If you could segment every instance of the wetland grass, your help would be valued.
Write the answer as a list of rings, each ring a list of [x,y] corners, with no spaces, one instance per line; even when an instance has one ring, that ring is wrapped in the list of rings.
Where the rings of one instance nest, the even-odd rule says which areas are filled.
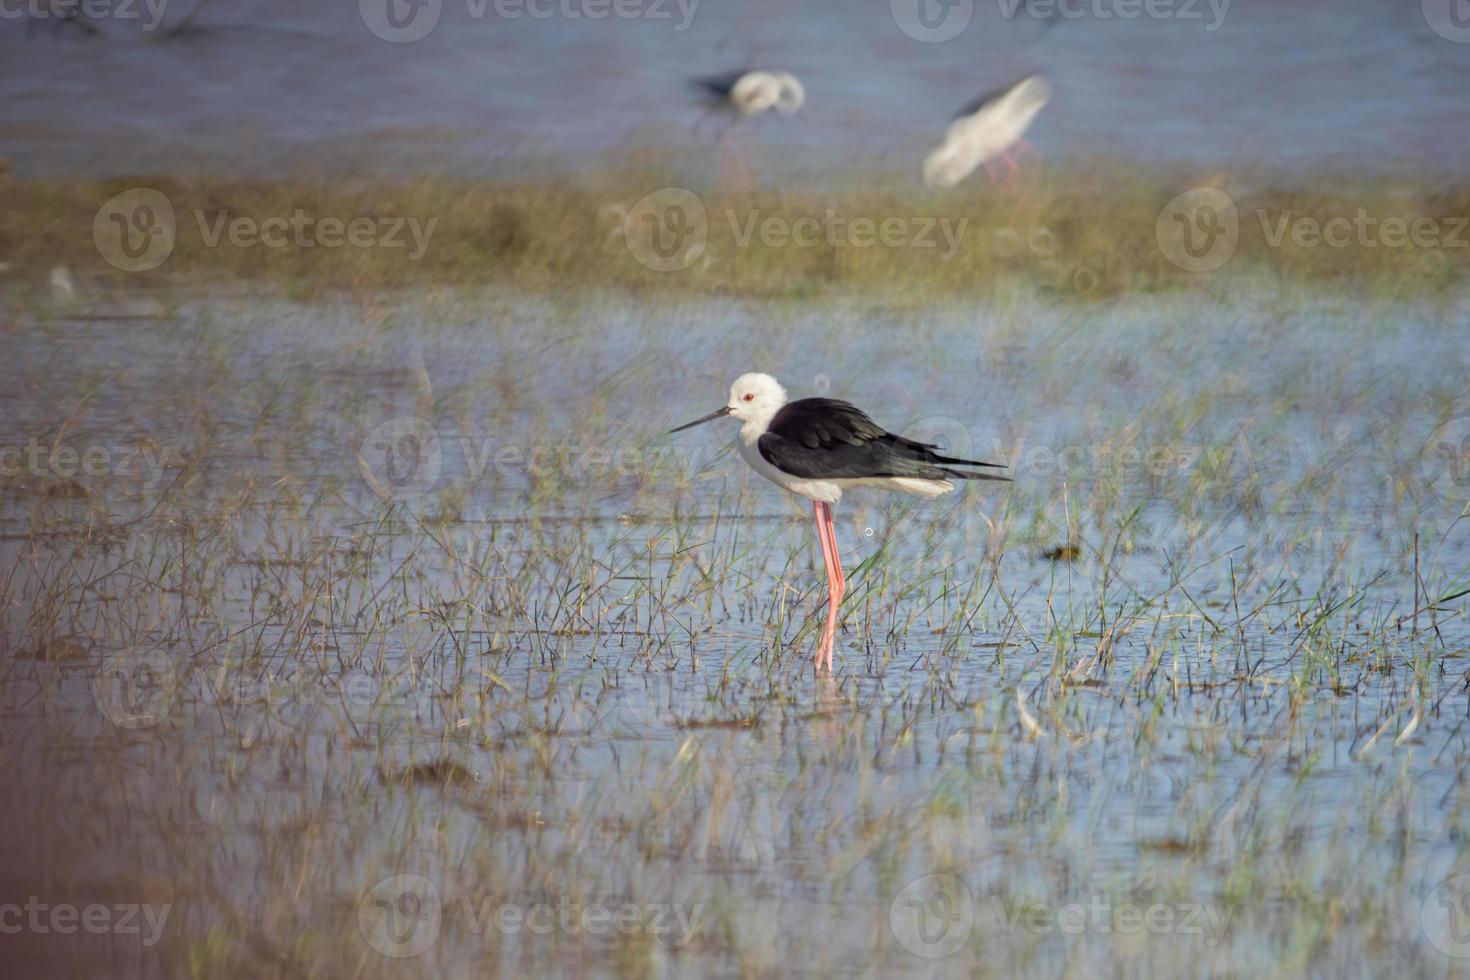
[[[1020,186],[996,189],[976,183],[943,194],[835,174],[824,185],[742,190],[703,186],[676,167],[628,161],[585,179],[399,180],[371,176],[273,181],[140,175],[104,180],[9,180],[0,186],[0,257],[19,281],[41,281],[59,263],[73,266],[83,282],[155,288],[246,282],[272,285],[302,299],[324,291],[499,285],[522,292],[558,292],[570,285],[652,294],[814,298],[859,294],[913,307],[937,296],[996,298],[1020,287],[1059,300],[1106,301],[1133,294],[1194,288],[1220,280],[1172,262],[1159,241],[1172,225],[1166,208],[1183,192],[1204,186],[1228,193],[1239,235],[1229,265],[1288,283],[1414,299],[1455,293],[1470,268],[1470,186],[1451,178],[1433,181],[1391,174],[1199,175],[1100,160],[1036,171]],[[147,272],[125,273],[104,261],[93,244],[94,222],[110,197],[141,187],[159,192],[173,211],[173,247],[165,263]],[[646,267],[627,246],[649,222],[669,221],[661,191],[692,185],[703,221],[681,216],[704,243],[696,258],[672,272]],[[366,220],[359,248],[345,226]],[[282,223],[268,236],[261,227],[272,219]]]
[[[171,908],[156,945],[128,936],[32,935],[17,961],[138,975],[388,976],[415,973],[670,975],[942,975],[1455,973],[1429,924],[1466,857],[1470,568],[1465,487],[1433,448],[1466,409],[1464,298],[1314,292],[1319,268],[1234,270],[1219,285],[1232,299],[1115,281],[1118,303],[1062,303],[1045,288],[984,298],[1005,275],[981,262],[923,307],[808,289],[775,255],[736,273],[735,297],[634,271],[586,232],[603,202],[435,186],[391,204],[454,207],[465,227],[499,203],[530,210],[522,244],[481,244],[408,274],[360,257],[179,256],[142,290],[105,291],[92,321],[56,320],[49,300],[18,287],[8,295],[4,407],[22,454],[0,483],[0,731],[11,791],[0,797],[6,893]],[[789,365],[787,385],[883,404],[883,424],[948,432],[951,444],[1010,460],[1017,483],[926,504],[853,495],[836,515],[851,578],[834,677],[812,677],[822,578],[807,520],[713,440],[668,448],[658,434],[755,357]],[[383,482],[377,432],[402,416],[424,421],[438,446],[433,480]],[[82,265],[66,214],[81,206],[57,188],[24,206],[54,217],[21,266]],[[910,900],[955,900],[954,948],[902,929]],[[389,907],[434,937],[413,959],[394,958],[424,933],[374,931]],[[308,198],[264,187],[233,206],[271,208]],[[937,284],[894,267],[852,279],[904,278],[911,297]],[[1035,206],[1067,234],[1062,199],[1054,187]],[[62,464],[95,446],[108,463],[87,473]],[[549,291],[548,268],[598,285]],[[1145,251],[1157,208],[1133,221]],[[159,305],[171,318],[108,320]],[[1156,917],[1134,929],[1128,907]]]

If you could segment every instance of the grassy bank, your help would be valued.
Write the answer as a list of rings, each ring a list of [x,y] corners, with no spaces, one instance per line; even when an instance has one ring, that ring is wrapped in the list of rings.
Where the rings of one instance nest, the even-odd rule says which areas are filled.
[[[833,182],[837,190],[707,189],[672,171],[626,167],[592,181],[518,179],[496,182],[345,180],[294,181],[185,180],[146,174],[103,181],[10,181],[0,184],[0,259],[9,278],[40,288],[58,263],[66,265],[82,285],[142,287],[244,281],[269,283],[296,295],[336,289],[500,283],[554,292],[572,284],[646,291],[695,291],[757,296],[800,296],[872,292],[896,303],[943,294],[986,296],[1022,284],[1065,298],[1091,300],[1129,293],[1219,287],[1245,271],[1328,287],[1346,286],[1388,296],[1426,296],[1454,289],[1470,271],[1470,184],[1376,178],[1183,176],[1106,165],[1072,171],[1037,169],[999,188],[978,177],[955,191],[873,187],[852,176]]]

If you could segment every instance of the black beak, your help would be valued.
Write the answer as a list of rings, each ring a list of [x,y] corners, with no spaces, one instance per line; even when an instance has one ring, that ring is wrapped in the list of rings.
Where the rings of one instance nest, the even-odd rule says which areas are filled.
[[[676,433],[688,429],[692,427],[730,414],[732,410],[727,406],[716,411],[690,422],[670,430],[668,434]]]

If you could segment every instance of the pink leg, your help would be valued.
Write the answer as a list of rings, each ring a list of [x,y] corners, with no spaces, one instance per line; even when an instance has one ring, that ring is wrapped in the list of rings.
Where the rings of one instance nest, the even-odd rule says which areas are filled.
[[[999,185],[1008,181],[1019,172],[1019,165],[1008,149],[990,159],[985,161],[984,167],[993,185]],[[997,161],[1004,164],[1004,171],[997,165]]]
[[[1022,166],[1019,157],[1035,155],[1037,150],[1022,138],[1012,147],[1004,151],[984,164],[987,173],[993,184],[998,185],[1013,179],[1020,173]],[[996,160],[1004,165],[1004,173],[996,164]]]
[[[830,505],[823,504],[828,542],[832,558],[832,564],[836,579],[839,596],[845,595],[846,580],[841,562],[835,534],[835,524]]]
[[[833,579],[832,562],[825,530],[825,517],[822,503],[814,501],[814,515],[817,525],[818,537],[829,586],[829,605],[832,592],[831,584]],[[819,642],[815,663],[816,669],[821,672],[835,635],[831,615],[829,610],[828,622]]]
[[[845,590],[845,581],[836,547],[835,534],[830,505],[819,502],[813,504],[829,587],[829,604],[827,620],[819,646],[816,661],[817,670],[822,670],[824,664],[830,671],[840,603]]]

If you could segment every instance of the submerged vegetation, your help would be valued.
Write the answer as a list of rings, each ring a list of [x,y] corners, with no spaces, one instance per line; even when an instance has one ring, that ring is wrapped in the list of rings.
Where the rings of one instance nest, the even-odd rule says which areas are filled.
[[[954,190],[889,189],[854,175],[774,191],[744,180],[696,181],[677,168],[628,163],[590,179],[531,177],[494,181],[342,179],[279,182],[141,175],[105,180],[12,180],[0,185],[0,261],[23,280],[42,285],[50,268],[68,262],[85,280],[152,288],[244,280],[281,286],[300,296],[321,290],[496,284],[534,292],[589,286],[662,292],[804,297],[861,293],[902,303],[943,295],[989,297],[1023,286],[1063,299],[1093,300],[1217,284],[1229,273],[1248,271],[1285,282],[1416,298],[1453,293],[1470,271],[1470,184],[1422,178],[1180,174],[1103,161],[1090,166],[1039,168],[997,188],[978,180]],[[166,209],[171,231],[168,258],[142,272],[110,259],[104,237],[123,233],[142,243]],[[108,201],[143,188],[167,204],[109,214]]]
[[[630,273],[571,207],[497,241],[509,285],[297,298],[173,288],[192,274],[372,280],[371,258],[178,255],[150,290],[94,292],[84,316],[18,291],[8,295],[0,527],[0,720],[10,791],[0,796],[6,893],[170,909],[156,935],[28,935],[11,961],[166,975],[388,976],[415,973],[687,975],[1091,973],[1454,972],[1467,804],[1470,558],[1463,300],[1417,303],[1263,289],[1225,305],[1188,292],[1142,297],[1106,310],[1027,295],[906,310],[853,298],[804,303],[528,288],[553,253],[586,257],[590,281],[674,283],[678,275]],[[837,513],[850,584],[833,678],[811,677],[823,579],[804,514],[734,460],[715,430],[663,437],[748,368],[776,370],[793,391],[859,398],[892,427],[1011,462],[1017,481],[928,503],[853,493]],[[62,258],[60,217],[30,253],[38,268]],[[791,286],[775,258],[754,280]],[[497,197],[453,209],[465,224]]]

